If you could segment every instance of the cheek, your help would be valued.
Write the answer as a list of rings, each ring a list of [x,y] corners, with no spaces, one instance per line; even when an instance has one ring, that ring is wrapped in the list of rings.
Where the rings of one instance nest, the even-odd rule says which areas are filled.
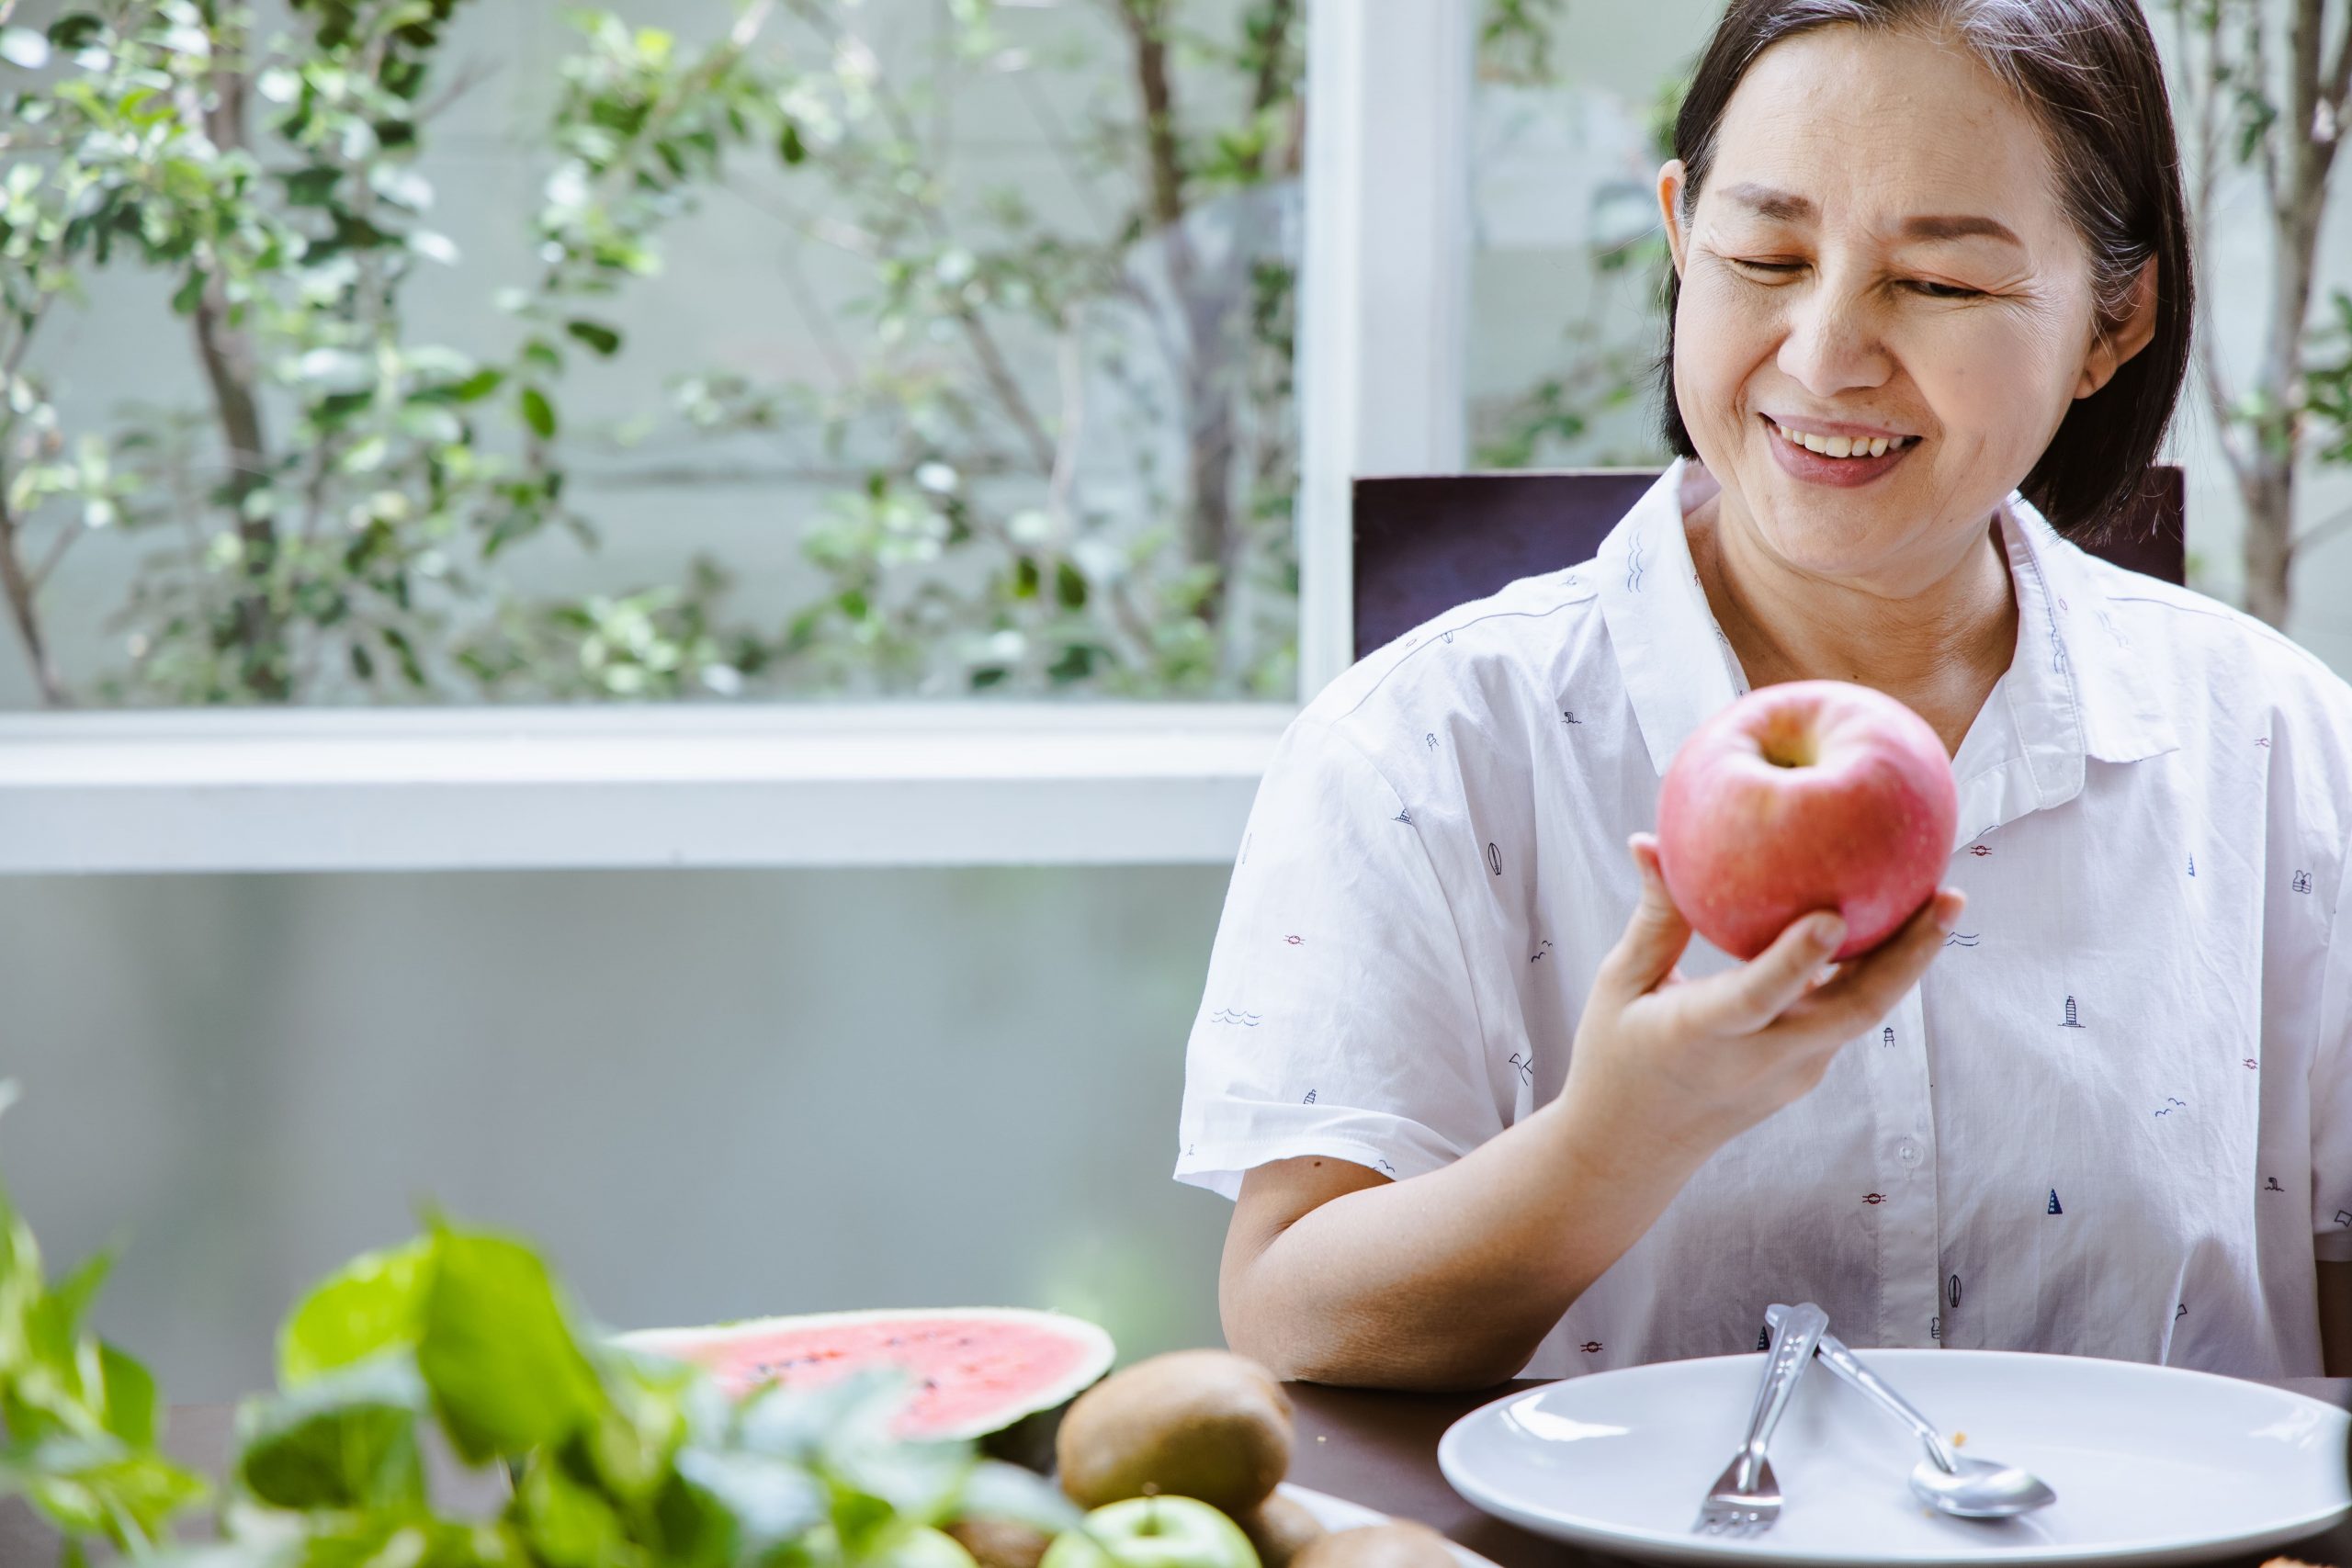
[[[1736,422],[1739,389],[1775,352],[1781,332],[1777,312],[1758,299],[1757,291],[1729,288],[1718,278],[1694,271],[1680,293],[1676,314],[1675,383],[1686,423]]]
[[[1902,360],[1938,420],[1949,432],[1977,431],[1985,444],[1998,449],[2039,447],[2064,412],[2082,357],[2066,354],[2062,333],[2039,316],[1986,310],[1955,313],[1952,320],[1923,322],[1905,334]]]

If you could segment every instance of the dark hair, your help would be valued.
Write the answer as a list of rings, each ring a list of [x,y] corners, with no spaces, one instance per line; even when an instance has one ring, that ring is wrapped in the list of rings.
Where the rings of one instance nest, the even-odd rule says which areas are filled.
[[[1686,166],[1681,209],[1691,211],[1713,161],[1720,122],[1740,80],[1766,48],[1804,32],[1840,24],[1951,39],[1992,71],[2037,116],[2052,151],[2063,206],[2085,239],[2103,325],[2120,321],[2136,273],[2151,255],[2157,259],[2154,336],[2095,394],[2075,401],[2018,491],[2059,530],[2080,538],[2104,532],[2140,491],[2169,422],[2188,367],[2193,316],[2193,283],[2178,153],[2160,60],[2138,0],[1732,0],[1697,67],[1674,124],[1673,152]],[[1672,451],[1697,456],[1673,390],[1674,317],[1680,284],[1669,260],[1665,285],[1667,350],[1659,362],[1663,433]]]

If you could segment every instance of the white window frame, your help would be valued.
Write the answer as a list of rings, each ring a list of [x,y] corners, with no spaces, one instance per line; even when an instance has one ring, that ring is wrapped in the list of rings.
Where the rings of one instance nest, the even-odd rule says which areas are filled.
[[[0,874],[511,869],[703,866],[1229,863],[1265,763],[1295,705],[975,703],[65,713],[0,716]],[[1463,466],[1467,244],[1467,126],[1476,7],[1456,0],[1308,0],[1306,216],[1297,382],[1301,401],[1301,694],[1312,694],[1352,660],[1351,485],[1360,475],[1458,471]]]

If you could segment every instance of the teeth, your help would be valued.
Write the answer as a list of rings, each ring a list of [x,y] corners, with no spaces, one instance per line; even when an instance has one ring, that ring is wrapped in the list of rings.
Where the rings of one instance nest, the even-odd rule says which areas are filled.
[[[1781,437],[1812,452],[1834,458],[1845,458],[1850,457],[1878,457],[1909,443],[1911,437],[1849,438],[1845,436],[1826,436],[1794,431],[1776,423],[1772,426]]]

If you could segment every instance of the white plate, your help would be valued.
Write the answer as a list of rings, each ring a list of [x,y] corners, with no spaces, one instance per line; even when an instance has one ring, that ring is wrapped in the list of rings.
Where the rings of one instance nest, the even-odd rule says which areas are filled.
[[[1815,1367],[1797,1388],[1770,1449],[1785,1506],[1774,1529],[1746,1540],[1690,1534],[1702,1498],[1739,1442],[1762,1369],[1760,1354],[1661,1363],[1592,1374],[1506,1397],[1461,1418],[1442,1436],[1437,1455],[1443,1476],[1472,1504],[1526,1529],[1631,1557],[1692,1562],[1968,1564],[1995,1560],[2041,1563],[2187,1562],[2268,1547],[2318,1534],[2352,1509],[2346,1472],[2347,1415],[2331,1404],[2260,1384],[2145,1364],[2011,1352],[1892,1349],[1863,1352],[1863,1359],[1974,1455],[2026,1467],[2052,1486],[2059,1500],[2030,1517],[1992,1524],[1930,1515],[1905,1485],[1919,1445],[1853,1390]]]
[[[1390,1523],[1392,1517],[1364,1506],[1333,1495],[1283,1482],[1277,1490],[1299,1503],[1329,1531]],[[1498,1568],[1489,1559],[1451,1541],[1447,1542],[1461,1568]]]

